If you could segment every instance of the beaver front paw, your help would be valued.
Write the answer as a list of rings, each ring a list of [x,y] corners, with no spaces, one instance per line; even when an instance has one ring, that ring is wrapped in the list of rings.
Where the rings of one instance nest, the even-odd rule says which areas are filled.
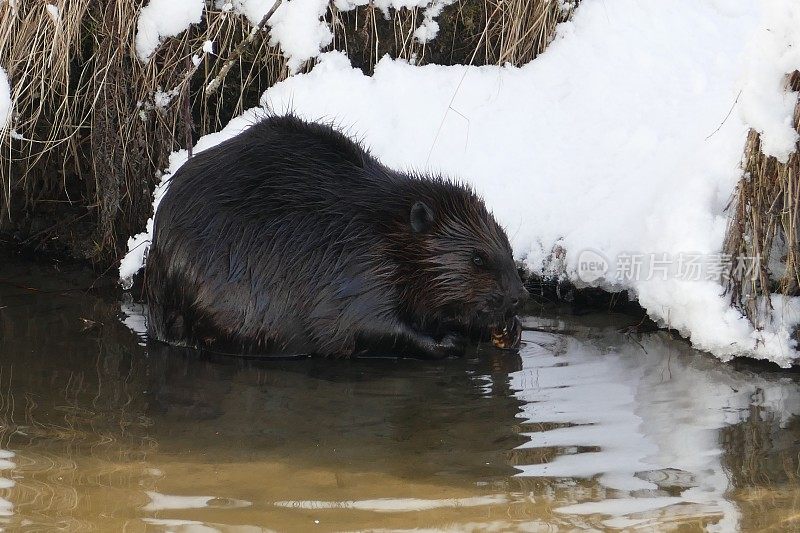
[[[441,358],[452,356],[460,356],[464,355],[467,344],[467,339],[462,335],[454,333],[449,333],[434,343],[434,350],[431,355],[432,357]]]
[[[403,342],[410,352],[418,356],[434,359],[440,359],[452,356],[463,356],[466,350],[468,339],[463,335],[453,332],[447,333],[440,337],[432,335],[426,332],[421,332],[414,328],[400,323],[396,328],[395,342]]]

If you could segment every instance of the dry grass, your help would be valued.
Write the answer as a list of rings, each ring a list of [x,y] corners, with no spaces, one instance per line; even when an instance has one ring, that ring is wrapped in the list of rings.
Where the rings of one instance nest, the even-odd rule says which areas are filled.
[[[334,32],[334,48],[346,51],[357,66],[370,73],[379,59],[386,54],[418,63],[497,65],[507,64],[522,65],[532,60],[547,47],[554,36],[556,25],[570,18],[578,1],[563,4],[548,0],[460,0],[445,8],[442,15],[436,19],[441,27],[437,37],[429,43],[422,44],[414,39],[414,32],[424,19],[424,10],[416,8],[393,11],[387,19],[381,11],[372,4],[347,12],[340,12],[331,5],[330,18]]]
[[[166,42],[148,64],[136,59],[134,47],[137,12],[145,1],[32,0],[0,5],[0,61],[12,81],[15,116],[13,122],[14,136],[4,135],[0,138],[0,151],[5,155],[0,173],[4,193],[0,199],[0,213],[5,221],[41,210],[44,204],[58,202],[95,222],[95,229],[79,254],[105,263],[115,258],[128,235],[139,231],[148,214],[157,170],[165,167],[170,151],[191,145],[196,135],[218,130],[235,114],[257,101],[257,89],[249,87],[274,83],[286,70],[279,52],[258,41],[250,51],[253,58],[242,60],[224,79],[215,94],[204,97],[203,88],[215,76],[216,57],[195,68],[190,59],[193,54],[201,55],[204,40],[213,40],[222,51],[231,50],[248,35],[250,27],[240,17],[209,9],[203,29],[194,28]],[[157,106],[154,102],[159,91],[173,95],[168,106]],[[45,8],[49,2],[59,7],[60,19],[54,21]]]
[[[150,211],[151,194],[159,170],[167,166],[169,152],[192,145],[199,135],[220,130],[234,116],[257,103],[263,90],[287,76],[286,62],[278,49],[268,46],[262,32],[250,39],[250,26],[242,17],[216,9],[208,0],[203,23],[162,44],[148,63],[137,60],[134,48],[137,14],[147,0],[27,0],[0,3],[0,64],[6,69],[12,84],[14,106],[13,135],[0,131],[0,231],[18,231],[29,245],[67,239],[69,253],[110,265],[123,251],[126,236],[139,232]],[[333,48],[347,51],[356,65],[369,72],[384,54],[425,63],[525,63],[543,50],[554,34],[555,25],[570,15],[549,0],[463,1],[448,7],[437,19],[441,26],[438,38],[424,46],[412,37],[424,17],[421,9],[391,11],[388,19],[371,4],[343,14],[331,4],[328,17],[334,31]],[[193,55],[201,56],[204,41],[214,41],[216,55],[206,57],[196,68],[191,61]],[[168,105],[155,105],[159,95],[170,94]],[[49,3],[59,8],[57,20],[46,11]]]
[[[760,297],[776,292],[788,295],[800,294],[800,250],[798,246],[798,224],[800,220],[800,147],[791,155],[786,163],[780,163],[773,157],[767,157],[761,151],[761,140],[758,133],[751,130],[748,135],[743,164],[744,174],[738,186],[732,206],[731,220],[725,242],[725,253],[735,256],[759,257],[756,270],[752,276],[743,271],[733,272],[727,288],[730,294],[732,303],[740,307],[758,328],[766,318],[759,303]],[[800,72],[796,71],[788,79],[788,88],[793,91],[800,91]],[[794,126],[800,132],[800,99],[794,112]]]
[[[73,2],[69,10],[64,10],[64,0],[55,3],[62,10],[61,21],[57,24],[47,13],[44,2],[6,3],[0,7],[0,62],[7,70],[13,82],[15,107],[18,111],[15,129],[25,137],[19,144],[21,148],[15,159],[27,167],[35,167],[42,159],[55,150],[75,150],[70,144],[86,117],[86,102],[63,98],[70,92],[71,78],[71,57],[80,53],[81,21],[85,15],[90,1]],[[11,189],[25,184],[10,178],[12,158],[7,158],[3,166],[4,199],[6,206],[10,201]],[[8,153],[8,147],[4,146],[3,153]],[[4,135],[3,144],[9,140]]]
[[[486,24],[481,46],[484,56],[483,63],[501,65],[507,63],[518,65],[529,62],[545,49],[554,36],[556,25],[568,19],[571,15],[577,2],[565,3],[569,8],[562,9],[562,2],[553,1],[506,0],[486,1]]]

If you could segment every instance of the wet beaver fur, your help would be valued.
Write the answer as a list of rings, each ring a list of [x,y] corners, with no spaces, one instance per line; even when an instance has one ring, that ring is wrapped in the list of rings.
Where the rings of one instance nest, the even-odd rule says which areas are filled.
[[[340,356],[379,351],[435,358],[462,354],[467,340],[508,322],[527,297],[513,259],[507,236],[477,195],[467,187],[442,178],[403,173],[385,167],[360,146],[329,126],[285,116],[265,118],[235,137],[188,160],[174,176],[156,214],[154,234],[144,279],[149,305],[148,331],[157,339],[173,344],[249,353],[285,352]]]

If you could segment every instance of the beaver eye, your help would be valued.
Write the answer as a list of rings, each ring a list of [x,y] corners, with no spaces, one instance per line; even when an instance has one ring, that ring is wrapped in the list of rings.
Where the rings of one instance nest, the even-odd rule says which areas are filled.
[[[476,266],[480,267],[484,266],[484,261],[482,257],[478,254],[474,254],[472,257],[472,261]]]

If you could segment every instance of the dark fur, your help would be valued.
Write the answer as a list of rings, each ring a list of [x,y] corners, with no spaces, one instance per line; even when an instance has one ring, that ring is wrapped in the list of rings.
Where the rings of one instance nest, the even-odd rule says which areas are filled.
[[[460,353],[467,334],[505,321],[525,296],[506,235],[477,196],[466,187],[438,177],[412,176],[386,168],[360,146],[329,127],[288,116],[266,118],[232,139],[194,156],[175,174],[157,213],[145,280],[150,311],[149,328],[154,337],[174,344],[219,347],[252,354],[277,350],[346,356],[363,350],[392,349],[433,357]],[[481,255],[483,266],[475,265],[475,254]]]

